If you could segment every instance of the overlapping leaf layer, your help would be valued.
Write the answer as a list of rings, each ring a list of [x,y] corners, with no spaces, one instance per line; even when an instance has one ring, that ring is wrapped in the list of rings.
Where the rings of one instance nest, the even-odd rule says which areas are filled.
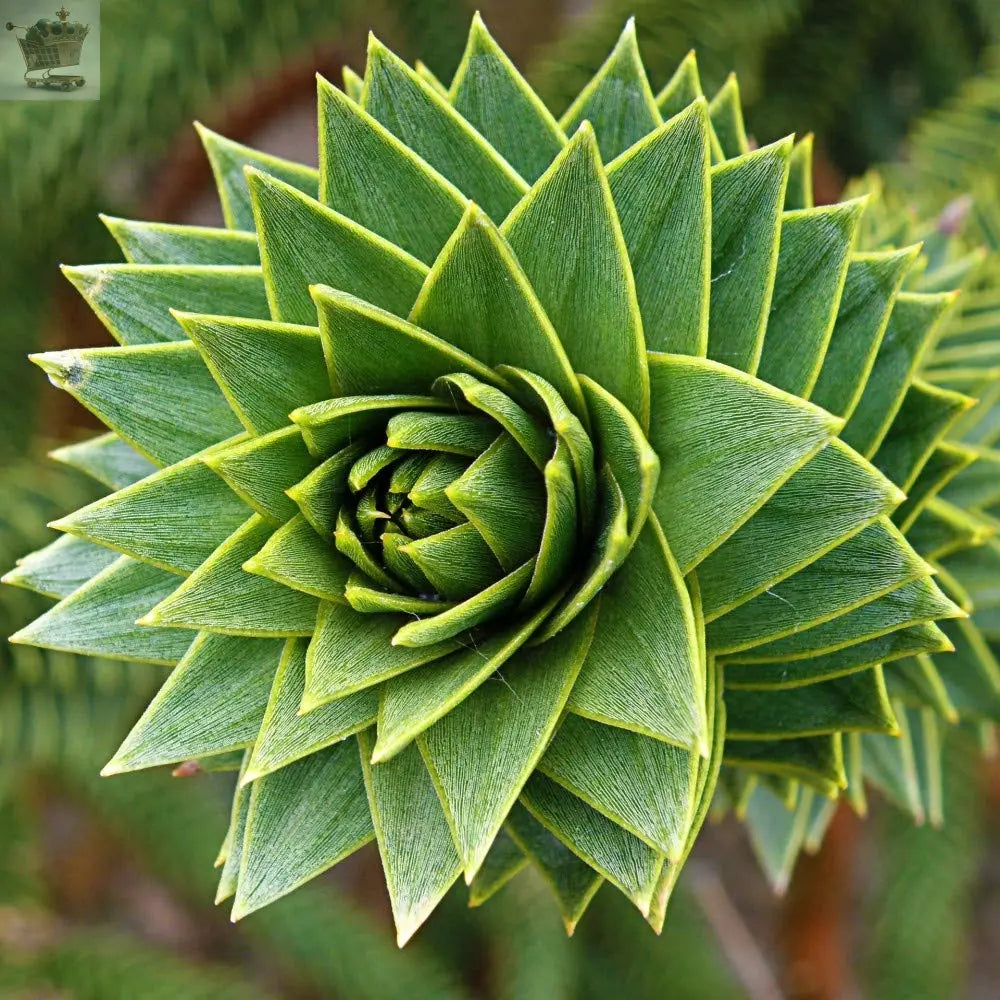
[[[806,814],[847,787],[852,745],[899,745],[908,720],[889,700],[896,685],[934,689],[929,656],[960,644],[966,612],[934,582],[935,562],[951,551],[962,504],[933,499],[935,468],[953,453],[939,442],[974,400],[916,377],[954,298],[937,287],[902,289],[918,270],[918,246],[857,248],[865,200],[818,208],[811,203],[809,139],[750,150],[734,78],[708,102],[692,55],[654,97],[629,23],[605,65],[558,121],[544,106],[476,18],[462,63],[449,89],[372,41],[364,78],[348,73],[342,91],[319,79],[319,171],[264,155],[203,130],[228,228],[215,230],[106,219],[128,262],[67,271],[121,346],[44,354],[34,360],[110,427],[110,433],[59,452],[115,491],[56,523],[67,535],[8,574],[8,582],[36,589],[68,560],[95,570],[15,641],[174,668],[106,773],[239,753],[240,765],[218,895],[241,917],[286,893],[376,839],[402,944],[461,875],[480,904],[530,861],[549,879],[570,931],[604,880],[619,888],[658,930],[680,868],[709,809],[724,760],[727,790],[738,797],[758,775]]]
[[[1000,484],[995,448],[1000,426],[1000,370],[996,345],[1000,327],[996,192],[958,171],[955,188],[931,184],[918,175],[927,154],[917,147],[914,165],[888,167],[851,185],[850,194],[871,199],[862,224],[861,246],[880,252],[920,241],[923,251],[918,265],[908,275],[896,309],[917,298],[960,288],[962,296],[940,321],[937,334],[913,349],[898,343],[899,359],[917,370],[873,461],[909,494],[892,519],[933,569],[942,588],[970,617],[942,624],[949,643],[913,654],[909,643],[924,630],[908,626],[857,649],[883,657],[888,694],[900,729],[898,736],[852,733],[842,742],[849,803],[862,815],[867,809],[865,785],[872,786],[919,823],[945,823],[942,754],[951,724],[959,723],[988,749],[995,745],[994,727],[1000,720],[1000,668],[998,662],[997,518]],[[724,772],[715,808],[721,812],[733,807],[745,821],[765,870],[779,889],[786,884],[800,850],[818,850],[833,812],[833,803],[784,781],[760,783],[755,776]],[[726,675],[733,687],[750,683],[751,676],[736,665]],[[955,194],[967,183],[976,197]]]

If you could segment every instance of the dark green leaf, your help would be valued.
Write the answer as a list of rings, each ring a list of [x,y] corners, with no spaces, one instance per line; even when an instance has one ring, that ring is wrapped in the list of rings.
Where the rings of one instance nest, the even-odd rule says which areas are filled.
[[[322,283],[357,296],[403,317],[408,313],[427,274],[426,266],[392,243],[292,187],[258,171],[248,171],[247,179],[253,199],[264,274],[267,281],[268,299],[274,319],[312,325],[315,321],[315,307],[309,295],[309,285]]]
[[[54,384],[66,390],[127,442],[158,464],[172,464],[240,432],[242,428],[206,367],[196,347],[189,342],[120,348],[96,348],[31,355],[31,359],[44,370]]]
[[[607,163],[662,123],[638,50],[634,18],[630,18],[609,57],[558,122],[567,134],[575,131],[584,120],[589,121],[596,131],[602,156]]]
[[[102,773],[110,775],[246,748],[252,744],[258,733],[282,647],[279,641],[212,635],[202,632],[194,641],[182,660],[170,675]]]
[[[185,653],[193,638],[192,634],[140,627],[135,621],[177,588],[181,578],[168,572],[122,556],[68,597],[11,637],[10,642],[89,655],[170,665],[177,663]]]
[[[641,318],[628,253],[592,128],[586,122],[501,227],[561,341],[575,371],[592,376],[633,412],[644,428],[649,421],[648,382]]]
[[[193,574],[143,618],[144,624],[198,629],[232,635],[283,637],[312,634],[319,602],[316,598],[244,571],[241,566],[262,548],[274,531],[258,516],[253,516],[225,542]]]
[[[631,262],[647,349],[704,356],[707,351],[711,260],[710,140],[705,101],[699,101],[634,145],[608,166],[608,179]]]

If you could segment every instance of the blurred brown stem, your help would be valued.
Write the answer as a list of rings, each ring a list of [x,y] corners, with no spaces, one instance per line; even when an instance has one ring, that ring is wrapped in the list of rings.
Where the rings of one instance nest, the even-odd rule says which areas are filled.
[[[852,977],[846,935],[851,896],[852,877],[858,841],[859,821],[846,805],[841,804],[830,826],[821,849],[814,855],[802,855],[798,862],[782,914],[782,932],[785,961],[785,989],[790,1000],[843,1000],[856,995],[857,989]]]

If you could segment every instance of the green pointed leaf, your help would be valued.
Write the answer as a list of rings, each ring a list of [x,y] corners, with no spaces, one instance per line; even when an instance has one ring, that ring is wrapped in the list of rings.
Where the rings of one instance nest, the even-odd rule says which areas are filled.
[[[708,338],[711,257],[710,144],[706,105],[702,99],[645,137],[608,166],[608,179],[632,266],[647,349],[705,356]]]
[[[444,98],[448,99],[448,89],[423,61],[418,59],[414,64],[414,70],[418,76],[435,90]],[[360,92],[358,98],[360,102]]]
[[[546,464],[544,472],[546,496],[545,517],[533,574],[524,598],[524,606],[531,606],[537,601],[549,595],[567,576],[574,560],[574,542],[578,532],[577,507],[577,491],[574,483],[572,464],[565,439],[559,437],[553,458]]]
[[[370,731],[358,735],[368,798],[400,946],[406,943],[427,918],[460,874],[461,864],[432,781],[416,747],[406,749],[392,760],[371,766],[372,738]]]
[[[698,574],[706,619],[714,620],[731,608],[759,594],[816,559],[897,505],[904,497],[896,487],[848,447],[836,439],[798,470],[749,520],[699,565]]]
[[[477,529],[507,572],[511,572],[538,552],[545,518],[545,491],[544,480],[527,455],[509,435],[502,434],[444,491],[448,498]]]
[[[847,785],[840,733],[821,736],[760,741],[750,740],[726,740],[724,758],[726,764],[750,769],[755,772],[787,776],[808,784],[827,796],[835,796]],[[858,734],[847,733],[845,739]]]
[[[810,816],[808,821],[806,834],[803,844],[804,850],[810,854],[817,854],[822,847],[828,830],[838,809],[838,803],[825,798],[813,795]]]
[[[589,531],[593,522],[597,493],[594,453],[592,441],[580,421],[569,409],[566,403],[550,384],[531,373],[519,368],[500,366],[499,373],[511,383],[520,394],[521,401],[536,411],[543,411],[547,414],[553,430],[565,443],[573,467],[581,525],[584,531]]]
[[[451,402],[428,395],[387,395],[343,396],[298,408],[291,413],[292,420],[300,428],[308,448],[317,457],[331,456],[339,452],[347,453],[348,446],[373,434],[378,440],[372,443],[383,444],[385,425],[394,413],[410,410],[453,410]],[[358,450],[351,463],[363,453]],[[344,470],[345,479],[350,467]]]
[[[706,724],[703,712],[704,696],[696,623],[684,581],[657,522],[652,518],[642,530],[628,559],[602,591],[597,633],[569,702],[571,711],[611,726],[619,726],[700,752],[707,747]]]
[[[907,273],[916,259],[917,248],[910,247],[900,251],[853,254],[849,265],[838,314],[819,376],[813,388],[811,399],[830,412],[848,419],[860,399],[886,329],[895,298]]]
[[[311,473],[285,491],[300,510],[305,519],[321,538],[329,538],[333,536],[342,497],[346,491],[346,477],[355,460],[365,450],[365,444],[359,443],[339,450],[317,466]],[[308,428],[300,426],[308,444]]]
[[[630,18],[609,57],[558,122],[567,134],[574,133],[583,121],[589,121],[596,131],[603,160],[609,162],[662,123],[638,50],[634,18]]]
[[[952,479],[976,460],[977,452],[971,448],[945,442],[937,445],[930,453],[907,492],[907,498],[893,514],[893,519],[915,544],[934,545],[951,542],[956,534],[961,538],[960,548],[967,542],[975,544],[978,537],[978,529],[966,523],[951,526],[936,524],[942,519],[941,508],[934,505],[935,498]],[[932,509],[922,521],[915,537],[912,528],[929,505]]]
[[[319,314],[323,345],[331,380],[340,396],[428,392],[437,378],[455,372],[466,372],[490,384],[496,384],[498,380],[491,370],[465,352],[413,325],[354,297],[323,286],[316,286],[312,292]]]
[[[567,933],[571,936],[594,895],[604,881],[603,877],[580,859],[542,825],[520,804],[515,804],[507,820],[507,830],[518,846],[536,865],[555,894]]]
[[[57,528],[170,571],[185,573],[195,570],[228,536],[245,522],[252,511],[203,462],[201,456],[196,455],[78,510],[54,523]]]
[[[536,418],[521,407],[506,393],[491,386],[484,385],[470,375],[455,374],[440,378],[433,387],[434,392],[443,397],[455,400],[457,393],[470,405],[495,420],[521,447],[539,469],[543,470],[553,451],[549,434]],[[404,491],[413,487],[405,486]]]
[[[50,452],[49,457],[83,472],[114,490],[118,490],[137,482],[156,471],[157,466],[137,452],[112,432],[82,441],[77,444],[64,446]]]
[[[678,114],[698,98],[703,96],[697,64],[696,52],[692,49],[680,63],[671,78],[656,97],[657,106],[663,117],[666,120]]]
[[[492,897],[515,876],[526,867],[529,862],[527,857],[505,830],[501,830],[494,841],[481,867],[469,885],[469,907],[478,907]]]
[[[581,392],[566,353],[528,280],[500,232],[476,204],[470,203],[459,225],[434,264],[408,319],[412,322],[493,368],[499,364],[520,364],[551,382],[577,414],[584,412]]]
[[[404,456],[405,452],[390,447],[386,445],[379,445],[359,457],[351,467],[347,478],[348,486],[353,492],[358,493],[362,491],[381,473],[392,466],[396,461]]]
[[[183,658],[167,679],[102,773],[108,775],[168,764],[249,747],[257,736],[282,647],[280,641],[249,639],[203,633],[196,638]]]
[[[649,440],[661,461],[661,474],[653,505],[679,566],[686,572],[713,551],[760,508],[777,489],[837,432],[840,422],[817,408],[738,371],[704,359],[653,353],[649,355],[653,406]],[[705,433],[706,401],[710,401],[711,434]]]
[[[730,73],[725,82],[708,105],[712,126],[725,158],[729,159],[745,155],[750,151],[743,116],[739,85],[735,73]]]
[[[215,866],[222,865],[219,884],[214,903],[218,905],[234,895],[237,886],[250,798],[250,788],[241,786],[238,779],[236,789],[233,796],[229,828]],[[244,754],[244,766],[248,755]]]
[[[632,544],[626,529],[626,509],[621,491],[613,476],[605,465],[601,480],[600,504],[592,549],[575,583],[571,586],[551,617],[547,619],[536,637],[536,642],[543,642],[556,634],[576,617],[597,595],[629,555]]]
[[[118,553],[73,536],[65,535],[58,538],[48,545],[18,560],[16,567],[2,576],[0,582],[30,590],[43,595],[60,599],[68,596],[118,559]]]
[[[448,95],[455,110],[467,121],[529,182],[536,180],[545,170],[566,142],[566,137],[551,114],[491,35],[478,12],[473,17],[466,47]]]
[[[708,646],[717,654],[730,653],[810,628],[867,603],[919,577],[929,575],[931,568],[918,556],[888,519],[883,517],[803,569],[754,598],[713,621],[707,629]]]
[[[340,554],[352,563],[366,577],[378,586],[390,592],[396,592],[400,586],[399,582],[382,567],[370,550],[370,546],[374,544],[374,537],[362,537],[355,515],[346,507],[342,507],[338,513],[335,534],[335,545]]]
[[[157,463],[165,465],[177,462],[241,431],[240,426],[193,344],[188,342],[123,348],[96,348],[31,355],[31,359],[43,369],[55,385],[67,391],[130,444]]]
[[[494,633],[482,641],[465,640],[464,648],[423,668],[391,679],[385,686],[379,712],[378,737],[373,756],[373,763],[387,760],[461,703],[518,652],[553,606],[551,600],[531,617]]]
[[[726,689],[727,739],[782,739],[849,731],[877,732],[891,734],[899,731],[889,703],[881,668],[876,667],[802,687],[763,691]]]
[[[893,591],[830,620],[795,633],[729,655],[726,659],[734,662],[757,663],[799,658],[837,650],[854,643],[879,636],[898,628],[942,618],[965,616],[963,612],[945,596],[928,576],[907,583]]]
[[[431,264],[462,217],[467,198],[416,153],[349,98],[320,77],[318,81],[319,92],[321,200],[336,211],[391,242],[426,264]]]
[[[317,195],[320,181],[318,173],[315,169],[255,150],[219,135],[196,122],[196,127],[212,167],[226,224],[231,229],[254,231],[254,219],[250,194],[246,184],[245,167],[250,166],[268,173],[296,187],[312,197]]]
[[[239,419],[250,433],[264,433],[286,427],[290,411],[296,407],[326,399],[332,391],[325,372],[321,342],[315,328],[259,321],[250,321],[218,316],[199,316],[177,313],[175,317],[201,352],[207,365]],[[281,372],[281,379],[274,378],[274,372]]]
[[[401,529],[395,531],[387,528],[381,536],[382,550],[382,560],[388,571],[401,580],[415,592],[424,595],[436,595],[436,589],[417,564],[408,550],[404,551],[410,542],[409,536],[403,534]],[[501,571],[498,565],[495,570],[499,577]]]
[[[527,190],[529,186],[495,149],[438,93],[375,38],[370,35],[362,107],[471,199],[479,203],[492,218],[501,221]]]
[[[722,694],[723,683],[721,673],[713,662],[706,662],[706,713],[712,740],[709,757],[698,759],[695,795],[696,806],[688,830],[683,853],[679,862],[671,865],[664,865],[653,895],[647,920],[656,933],[661,933],[665,921],[667,906],[680,870],[692,851],[697,837],[708,816],[720,774],[724,750],[725,710]],[[697,593],[696,585],[692,590]]]
[[[538,767],[542,773],[567,788],[597,810],[669,858],[678,859],[681,855],[693,809],[698,755],[621,728],[611,727],[568,714]]]
[[[574,370],[594,378],[633,412],[644,428],[648,422],[648,380],[641,318],[627,249],[591,126],[585,123],[501,227],[564,347]]]
[[[266,709],[242,779],[243,783],[249,783],[351,736],[375,722],[378,709],[378,691],[372,688],[336,700],[302,715],[298,714],[305,690],[306,656],[307,643],[300,639],[288,641],[274,677]]]
[[[902,403],[872,460],[873,464],[905,491],[909,491],[935,446],[955,423],[959,417],[975,404],[972,399],[959,393],[937,387],[916,378],[910,384],[903,398]]]
[[[946,311],[954,301],[957,293],[920,294],[903,292],[897,297],[871,371],[856,407],[840,435],[843,439],[865,455],[873,454],[885,436],[904,399],[909,384],[928,349],[936,338],[936,331]]]
[[[521,801],[534,817],[578,856],[628,896],[644,915],[648,915],[653,892],[664,864],[664,857],[634,836],[540,773],[535,773],[525,787]]]
[[[253,437],[212,451],[203,458],[206,465],[261,516],[272,522],[280,524],[294,516],[297,506],[285,491],[310,473],[317,463],[306,448],[300,430],[294,426],[287,426],[281,429],[259,437]]]
[[[214,313],[258,319],[269,319],[263,273],[259,267],[109,264],[63,267],[63,272],[75,286],[114,338],[122,345],[134,346],[184,340],[184,336],[171,314],[172,309],[196,313]]]
[[[121,248],[128,263],[144,265],[209,265],[256,266],[261,262],[255,233],[207,227],[122,219],[101,214],[100,218]]]
[[[343,604],[322,602],[316,623],[315,634],[307,652],[305,690],[302,707],[307,713],[326,703],[372,686],[395,675],[435,660],[458,648],[458,644],[453,642],[428,647],[410,648],[391,645],[391,638],[405,618],[398,615],[364,615]]]
[[[634,542],[645,523],[653,498],[660,470],[659,458],[650,446],[637,421],[623,405],[589,377],[583,376],[581,380],[593,424],[598,463],[606,463],[620,487],[627,508],[630,540]]]
[[[995,526],[971,511],[964,511],[941,499],[936,498],[926,502],[915,519],[909,524],[903,523],[908,539],[917,551],[927,560],[940,559],[963,548],[981,544],[996,534]]]
[[[274,531],[260,516],[253,516],[225,542],[182,584],[143,618],[144,624],[258,637],[284,637],[312,634],[319,602],[313,597],[244,571],[241,566],[262,548]]]
[[[430,618],[410,622],[402,626],[393,637],[393,644],[403,646],[424,646],[444,642],[485,622],[497,618],[516,605],[524,595],[532,576],[535,560],[531,559],[481,592]]]
[[[315,323],[315,307],[309,295],[309,285],[322,283],[357,296],[400,316],[407,315],[427,274],[426,266],[406,252],[352,220],[259,171],[249,171],[247,179],[252,196],[271,311],[275,318],[286,322],[310,324]]]
[[[912,816],[916,822],[923,823],[925,818],[920,797],[919,783],[911,738],[905,712],[901,710],[899,714],[900,732],[895,738],[867,733],[861,735],[863,776],[866,781],[880,790],[887,798]]]
[[[978,403],[961,417],[954,429],[954,436],[970,443],[991,446],[997,442],[999,430],[996,423],[1000,420],[1000,409],[997,405],[1000,400],[1000,380],[989,380],[983,385],[982,373],[966,370],[964,374],[968,376],[957,380],[955,384],[955,390],[973,392]],[[938,381],[948,381],[948,373],[941,373]],[[961,369],[957,374],[963,376]]]
[[[902,628],[870,640],[860,642],[837,651],[809,658],[769,663],[740,664],[736,663],[727,664],[725,674],[727,689],[755,689],[760,690],[801,686],[841,676],[878,664],[886,665],[895,660],[920,654],[947,651],[952,644],[935,624],[920,624]]]
[[[783,213],[775,284],[758,373],[760,378],[795,395],[808,398],[819,375],[836,320],[853,247],[865,203],[861,199],[838,204]]]
[[[964,717],[995,720],[1000,718],[1000,665],[995,654],[976,627],[967,620],[944,623],[943,629],[955,647],[954,653],[933,657],[933,664],[945,686],[947,697],[959,713]]]
[[[278,899],[336,864],[374,838],[374,831],[365,792],[364,780],[355,740],[349,740],[291,764],[277,772],[257,779],[251,787],[238,882],[232,917],[234,921]],[[323,809],[304,807],[322,801]]]
[[[756,373],[762,351],[778,260],[782,205],[788,176],[788,160],[792,141],[786,139],[713,167],[711,177],[712,209],[712,276],[708,347],[708,357],[752,374]]]
[[[786,190],[784,207],[787,212],[813,208],[814,204],[813,189],[813,153],[814,137],[812,133],[808,133],[797,141],[791,152],[789,162],[790,168],[788,184]]]
[[[360,104],[363,88],[363,78],[355,71],[345,64],[342,68],[343,85],[343,89],[346,95],[356,102]]]
[[[501,431],[497,424],[489,418],[478,414],[447,414],[417,411],[400,413],[391,417],[386,424],[385,432],[388,445],[395,449],[424,450],[474,457],[481,454],[500,437]]]
[[[429,464],[436,461],[436,456],[417,454],[408,455],[395,464],[392,470],[387,492],[398,495],[405,495],[412,491]],[[442,460],[449,463],[460,463],[464,466],[464,460],[451,456],[443,456]]]
[[[595,615],[586,615],[549,642],[517,654],[503,666],[502,679],[488,680],[426,731],[420,739],[420,746],[451,823],[468,884],[478,871],[505,818],[549,742],[592,639]],[[429,671],[440,669],[444,664],[424,668]],[[387,688],[387,701],[393,696]]]
[[[419,568],[431,583],[435,591],[450,600],[467,600],[501,580],[503,571],[485,540],[472,524],[467,523],[409,543],[402,550]]]
[[[957,473],[942,489],[940,495],[942,499],[962,508],[991,508],[1000,501],[1000,449],[977,448],[975,460],[971,464]]]
[[[185,653],[193,638],[191,634],[139,627],[135,621],[175,589],[180,581],[176,575],[122,556],[80,588],[13,636],[10,642],[89,655],[170,665],[177,663]]]
[[[428,616],[450,608],[454,605],[450,602],[387,592],[376,588],[362,574],[354,572],[348,582],[345,591],[346,601],[357,611],[367,613],[391,613],[422,617]]]
[[[759,786],[752,795],[748,804],[746,822],[752,846],[774,890],[782,895],[788,887],[796,861],[806,836],[813,803],[813,793],[811,789],[801,788],[797,803],[792,810],[787,809],[771,791]]]
[[[947,557],[942,564],[943,569],[960,579],[972,596],[977,607],[984,608],[1000,605],[1000,542],[991,539],[983,545],[957,552]]]
[[[457,522],[464,522],[465,518],[448,497],[445,490],[469,467],[468,457],[450,454],[437,454],[429,457],[430,461],[426,463],[410,489],[406,491],[412,504]]]
[[[339,555],[328,541],[320,537],[301,515],[297,515],[276,531],[258,552],[242,565],[244,570],[291,588],[327,601],[344,601],[344,591],[351,568],[350,563]]]
[[[910,706],[927,707],[949,722],[957,722],[959,718],[957,710],[951,701],[944,681],[930,655],[920,654],[898,662],[885,664],[884,671],[890,697]],[[954,650],[954,644],[945,637],[948,644],[946,650]],[[943,657],[946,663],[951,657]]]

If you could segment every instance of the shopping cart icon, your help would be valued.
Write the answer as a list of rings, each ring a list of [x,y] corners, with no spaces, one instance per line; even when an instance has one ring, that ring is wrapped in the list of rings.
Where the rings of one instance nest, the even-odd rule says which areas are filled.
[[[53,74],[52,69],[79,65],[83,43],[90,29],[90,25],[69,21],[70,13],[63,5],[56,13],[58,22],[42,17],[34,25],[24,26],[6,22],[6,30],[25,32],[16,36],[26,65],[24,78],[29,88],[42,87],[67,91],[84,86],[86,80],[82,75],[62,74]],[[38,71],[41,75],[35,76],[29,75]]]

